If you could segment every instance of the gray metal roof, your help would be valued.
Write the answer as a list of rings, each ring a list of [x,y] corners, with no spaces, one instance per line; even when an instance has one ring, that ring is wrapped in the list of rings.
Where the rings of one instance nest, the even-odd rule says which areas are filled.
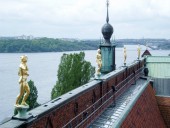
[[[155,91],[156,91],[156,95],[169,96],[170,96],[170,79],[164,78],[153,78],[154,84],[153,83],[154,87]]]
[[[169,87],[170,79],[170,56],[148,56],[146,59],[146,63],[149,71],[149,75],[154,81],[154,88],[156,91],[156,95],[159,95],[170,96],[170,85]]]
[[[136,84],[131,86],[131,87],[126,90],[117,100],[116,98],[116,102],[112,104],[112,105],[107,108],[106,109],[89,127],[90,128],[111,128],[120,127],[122,123],[132,108],[133,106],[136,102],[139,97],[147,86],[149,81],[148,80],[140,79],[138,80],[137,80]]]
[[[149,76],[156,78],[170,78],[170,56],[148,56],[146,59],[147,66],[149,70]]]

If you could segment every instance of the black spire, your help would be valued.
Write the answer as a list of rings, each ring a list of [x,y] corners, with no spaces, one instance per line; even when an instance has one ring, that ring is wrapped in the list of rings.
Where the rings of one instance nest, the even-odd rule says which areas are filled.
[[[105,40],[105,43],[110,44],[110,40],[111,36],[113,33],[113,28],[109,23],[109,13],[108,8],[109,4],[109,0],[107,0],[106,3],[107,7],[107,11],[106,22],[102,28],[102,33]]]
[[[107,4],[106,2],[107,8],[107,14],[106,21],[108,24],[109,20],[109,16],[108,11],[109,1],[107,0]]]

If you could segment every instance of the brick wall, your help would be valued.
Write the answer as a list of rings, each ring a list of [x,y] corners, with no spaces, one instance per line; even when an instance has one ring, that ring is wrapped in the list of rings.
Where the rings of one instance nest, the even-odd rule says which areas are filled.
[[[64,126],[65,125],[72,119],[76,116],[80,114],[83,110],[87,109],[90,105],[92,105],[94,101],[93,100],[96,100],[100,98],[101,96],[100,90],[101,86],[102,85],[98,84],[94,86],[95,87],[90,89],[92,90],[89,90],[74,98],[70,100],[60,107],[57,107],[57,108],[50,111],[50,112],[45,115],[45,114],[40,118],[35,120],[35,121],[28,124],[28,128],[42,128],[42,126],[45,126],[49,124],[53,127],[59,128]],[[77,120],[67,125],[67,127],[71,126],[74,127],[80,122],[84,119],[82,118],[84,117],[80,116],[76,119]],[[94,94],[96,99],[94,99],[92,100],[93,96]]]
[[[170,128],[170,97],[166,97],[156,96],[157,102],[162,116],[164,120],[166,125],[167,125],[168,128]]]
[[[148,86],[139,98],[126,118],[123,122],[121,126],[123,128],[166,128],[166,126],[159,110],[155,96],[155,94],[151,86]]]

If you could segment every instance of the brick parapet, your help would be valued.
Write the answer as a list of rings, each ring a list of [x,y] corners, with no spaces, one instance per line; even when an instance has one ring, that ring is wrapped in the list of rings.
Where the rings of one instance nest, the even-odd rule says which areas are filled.
[[[40,106],[40,107],[36,108],[29,112],[29,113],[33,114],[33,118],[27,121],[24,121],[23,124],[19,125],[18,127],[36,128],[49,127],[58,127],[56,128],[65,127],[74,127],[78,124],[84,121],[80,127],[88,126],[89,124],[103,112],[106,107],[113,103],[114,99],[115,98],[125,91],[127,87],[134,83],[135,80],[132,78],[130,82],[130,79],[126,80],[128,76],[130,76],[134,77],[134,72],[136,72],[144,66],[144,59],[139,60],[141,61],[137,61],[130,65],[126,67],[123,67],[104,76],[104,79],[98,80],[93,80],[93,81],[82,86],[60,97]],[[119,91],[114,98],[112,88],[113,86],[119,90]],[[119,87],[118,87],[122,81],[126,82]],[[107,100],[108,100],[107,104],[102,104]],[[127,84],[127,86],[123,87],[124,84]],[[92,107],[88,109],[89,106],[94,106]],[[74,120],[72,119],[77,118]],[[142,72],[142,70],[139,71]]]

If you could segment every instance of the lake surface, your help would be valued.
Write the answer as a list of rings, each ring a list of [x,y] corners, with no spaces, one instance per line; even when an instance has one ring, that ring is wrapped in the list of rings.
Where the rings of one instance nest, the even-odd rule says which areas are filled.
[[[28,64],[29,72],[30,76],[29,76],[28,80],[33,80],[36,87],[37,87],[38,91],[38,102],[41,104],[46,102],[50,100],[51,92],[51,91],[57,80],[57,76],[58,64],[59,66],[61,56],[65,53],[69,54],[74,52],[55,52],[53,53],[25,53],[28,57]],[[16,98],[19,92],[18,75],[18,70],[20,62],[20,56],[25,54],[23,53],[0,53],[0,121],[5,118],[7,117],[11,117],[13,114],[14,106]],[[128,46],[126,47],[127,51],[127,63],[129,63],[133,61],[137,58],[137,51],[136,46]],[[97,51],[95,50],[91,50],[89,51],[84,51],[85,53],[85,58],[86,60],[91,62],[92,65],[96,67],[96,55]],[[123,48],[116,48],[116,66],[117,68],[123,65]],[[167,56],[170,52],[170,51],[160,50],[161,51],[155,50],[150,50],[151,54],[154,55],[163,56]],[[141,54],[145,49],[145,47],[142,47]],[[77,51],[73,53],[78,53]]]

